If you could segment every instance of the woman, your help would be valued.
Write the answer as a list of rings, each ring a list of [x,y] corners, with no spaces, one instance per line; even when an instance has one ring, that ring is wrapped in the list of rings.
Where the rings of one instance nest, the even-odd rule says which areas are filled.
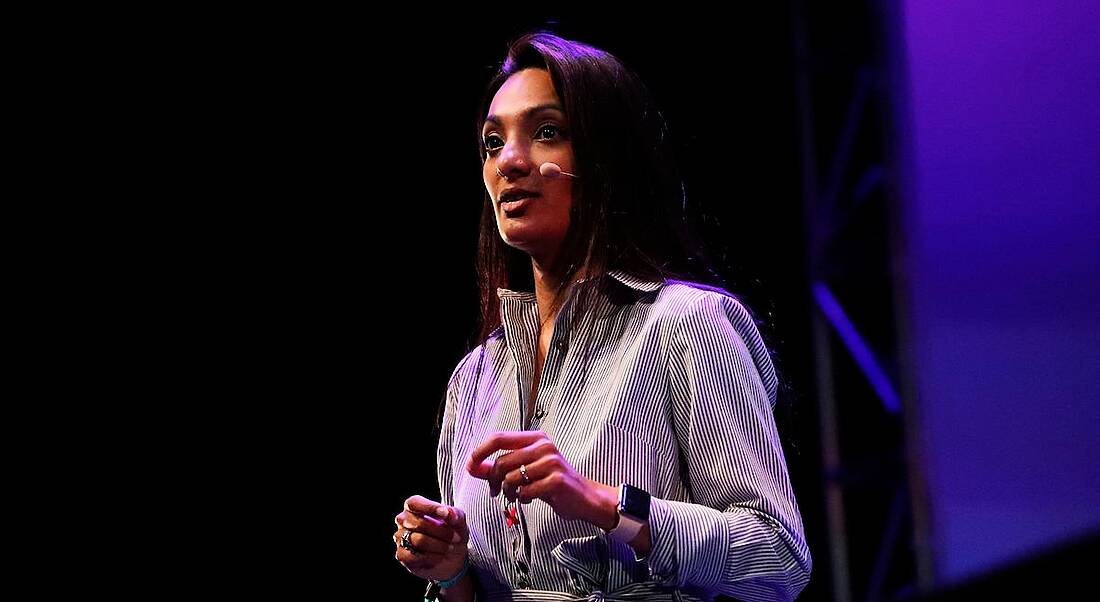
[[[448,383],[438,455],[441,502],[414,495],[396,517],[397,558],[411,572],[431,581],[428,597],[529,600],[710,600],[720,593],[748,600],[793,599],[808,582],[811,560],[772,415],[777,381],[767,350],[748,311],[723,290],[668,278],[692,270],[678,214],[684,194],[666,153],[665,128],[642,83],[613,56],[589,46],[541,33],[516,40],[488,90],[479,125],[486,192],[478,260],[482,292],[482,344],[462,359]]]

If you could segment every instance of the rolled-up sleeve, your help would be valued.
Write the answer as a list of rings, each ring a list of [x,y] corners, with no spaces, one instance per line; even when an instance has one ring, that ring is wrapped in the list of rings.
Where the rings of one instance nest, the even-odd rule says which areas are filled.
[[[708,291],[692,302],[674,329],[668,348],[669,382],[673,423],[682,459],[682,470],[692,503],[653,498],[650,519],[652,547],[647,559],[652,577],[675,587],[698,587],[747,600],[793,600],[808,583],[812,563],[773,415],[775,377],[762,340],[748,312],[734,298]]]

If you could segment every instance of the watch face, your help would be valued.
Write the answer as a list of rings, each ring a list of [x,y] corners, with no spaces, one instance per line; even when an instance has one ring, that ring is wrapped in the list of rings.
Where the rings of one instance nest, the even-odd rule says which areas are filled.
[[[625,484],[624,483],[620,489],[619,512],[643,521],[648,521],[650,506],[650,494],[644,490]]]

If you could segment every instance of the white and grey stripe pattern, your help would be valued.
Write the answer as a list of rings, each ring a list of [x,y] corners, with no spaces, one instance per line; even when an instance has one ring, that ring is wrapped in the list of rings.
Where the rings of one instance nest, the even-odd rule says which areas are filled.
[[[582,521],[564,521],[539,499],[524,506],[519,551],[529,568],[529,584],[518,578],[511,537],[502,515],[504,497],[490,498],[487,484],[463,470],[471,452],[494,430],[521,430],[533,372],[538,323],[534,294],[499,290],[503,327],[461,361],[449,381],[439,452],[438,475],[443,502],[464,508],[468,516],[472,565],[488,600],[710,600],[720,593],[744,600],[792,600],[807,584],[812,563],[773,417],[777,381],[768,352],[747,310],[724,291],[684,282],[646,282],[613,271],[582,311],[573,295],[558,314],[530,428],[544,431],[578,472],[609,486],[627,482],[652,494],[650,522],[653,547],[647,560],[638,562],[629,546],[607,538],[599,528]]]

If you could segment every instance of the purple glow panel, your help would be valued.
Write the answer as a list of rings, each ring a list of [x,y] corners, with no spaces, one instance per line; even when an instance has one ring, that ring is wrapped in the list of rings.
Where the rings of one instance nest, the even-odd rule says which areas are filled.
[[[910,91],[908,123],[900,124],[913,177],[904,211],[915,367],[922,469],[927,480],[937,583],[952,583],[1100,528],[1100,196],[1100,2],[1078,2],[961,0],[952,2],[904,1],[904,28]]]

